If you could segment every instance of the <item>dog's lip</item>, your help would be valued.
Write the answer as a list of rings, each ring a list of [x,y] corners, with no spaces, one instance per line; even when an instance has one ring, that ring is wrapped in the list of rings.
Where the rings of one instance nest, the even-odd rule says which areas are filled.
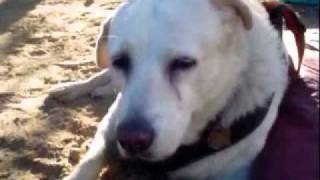
[[[151,153],[150,152],[147,152],[140,154],[136,156],[137,158],[145,161],[152,161],[153,159],[153,157]]]
[[[174,155],[174,154],[169,155],[161,157],[154,156],[152,153],[148,152],[142,154],[140,154],[132,158],[134,158],[139,159],[143,161],[149,162],[153,163],[151,162],[161,162],[166,160]]]
[[[148,152],[143,153],[134,155],[126,154],[126,156],[122,158],[128,160],[134,160],[132,161],[138,160],[136,161],[152,162],[157,162],[162,161],[168,157],[159,158],[155,157],[152,153]]]
[[[152,161],[153,158],[152,153],[148,152],[148,151],[138,154],[131,154],[127,152],[121,147],[119,143],[117,143],[119,154],[120,152],[120,157],[123,159],[139,159],[145,161]]]
[[[158,157],[154,156],[152,152],[148,151],[142,152],[144,153],[136,154],[131,154],[125,151],[118,142],[117,144],[119,153],[120,155],[120,159],[127,160],[139,160],[149,162],[155,162],[162,161],[172,156],[172,155],[173,154],[162,157]]]

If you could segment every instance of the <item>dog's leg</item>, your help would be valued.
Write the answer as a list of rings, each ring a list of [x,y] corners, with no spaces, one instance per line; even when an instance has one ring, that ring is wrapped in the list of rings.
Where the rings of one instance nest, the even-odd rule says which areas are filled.
[[[209,179],[220,180],[248,180],[252,179],[250,178],[251,176],[252,162],[248,163],[248,164],[237,169],[232,171],[224,172],[223,174],[219,174],[217,175],[213,178],[209,178]]]
[[[57,85],[49,89],[49,96],[56,98],[59,100],[64,101],[70,101],[76,98],[91,93],[89,92],[94,92],[95,89],[100,87],[103,86],[104,88],[104,93],[102,93],[100,88],[99,93],[92,94],[96,96],[99,94],[100,95],[110,94],[112,93],[111,82],[111,78],[108,69],[106,69],[94,75],[88,79],[82,81],[74,82],[70,82]]]
[[[106,85],[98,87],[91,92],[90,95],[94,97],[99,97],[108,95],[113,94],[117,93],[116,92],[114,87],[109,84]]]
[[[104,164],[105,157],[104,153],[105,149],[105,141],[102,135],[98,132],[97,133],[89,149],[89,150],[81,161],[76,167],[73,171],[65,180],[96,180]]]
[[[114,109],[115,103],[110,107],[108,114],[102,119],[103,120],[99,123],[97,131],[87,153],[84,156],[80,162],[75,168],[72,172],[65,180],[96,180],[99,174],[103,167],[106,163],[111,161],[116,156],[114,149],[115,147],[113,139],[114,139],[113,123],[110,121],[113,109]]]

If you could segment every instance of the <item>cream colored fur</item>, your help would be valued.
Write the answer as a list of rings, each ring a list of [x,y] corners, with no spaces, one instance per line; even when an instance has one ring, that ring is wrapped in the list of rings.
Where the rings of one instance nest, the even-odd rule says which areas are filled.
[[[170,174],[171,179],[181,178],[200,179],[212,178],[217,179],[224,179],[225,175],[249,165],[263,148],[267,135],[276,117],[279,105],[287,84],[287,66],[283,56],[285,51],[278,35],[269,22],[267,13],[261,5],[256,0],[236,0],[247,8],[252,26],[248,25],[248,17],[243,18],[237,9],[227,4],[223,5],[213,0],[130,0],[123,4],[114,15],[108,30],[109,38],[104,43],[111,65],[112,57],[124,48],[129,48],[131,54],[134,71],[130,76],[130,81],[120,72],[112,66],[89,79],[84,81],[65,84],[51,90],[51,95],[64,100],[71,100],[85,94],[99,96],[112,93],[114,89],[119,92],[115,101],[105,117],[101,122],[89,151],[67,179],[83,180],[96,179],[104,163],[103,160],[108,159],[108,154],[104,153],[115,138],[115,132],[118,125],[133,106],[143,109],[145,114],[151,119],[158,135],[149,150],[153,155],[152,160],[160,160],[173,154],[180,145],[192,143],[199,138],[199,134],[210,120],[214,119],[217,114],[223,109],[222,123],[226,128],[233,124],[234,120],[261,105],[274,93],[271,107],[262,124],[250,135],[237,144],[223,151],[199,161]],[[184,56],[191,56],[197,59],[197,66],[187,72],[180,72],[178,81],[173,85],[181,96],[179,100],[168,81],[164,69],[173,57],[180,54]]]

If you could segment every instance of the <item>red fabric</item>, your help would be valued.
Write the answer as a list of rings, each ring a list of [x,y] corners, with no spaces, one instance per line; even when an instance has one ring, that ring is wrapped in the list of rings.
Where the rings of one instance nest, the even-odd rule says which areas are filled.
[[[297,71],[297,75],[299,74],[302,62],[302,60],[304,53],[305,41],[304,34],[306,30],[306,28],[304,25],[295,13],[295,12],[291,6],[287,5],[287,4],[275,1],[268,1],[262,3],[263,5],[266,9],[270,16],[275,15],[281,15],[284,19],[286,27],[290,30],[291,30],[294,35],[298,52],[298,59],[299,59]],[[275,23],[277,22],[273,22],[271,23]]]
[[[319,57],[308,57],[303,59],[303,65],[305,72],[303,78],[298,78],[297,73],[300,69],[300,64],[296,72],[291,62],[289,69],[289,74],[292,78],[283,100],[280,106],[278,118],[271,130],[264,149],[257,159],[253,175],[255,180],[319,180],[319,120]],[[289,6],[276,2],[263,3],[270,15],[275,15],[271,13],[279,13],[283,15],[287,27],[294,33],[298,50],[299,58],[299,64],[301,63],[304,51],[304,30],[303,25]],[[273,9],[281,7],[281,11],[272,11]]]
[[[264,150],[258,158],[256,162],[254,177],[255,180],[319,180],[319,95],[319,58],[316,57],[312,58],[305,58],[303,61],[303,67],[305,68],[306,74],[304,78],[292,80],[289,86],[279,110],[279,115],[270,133]]]

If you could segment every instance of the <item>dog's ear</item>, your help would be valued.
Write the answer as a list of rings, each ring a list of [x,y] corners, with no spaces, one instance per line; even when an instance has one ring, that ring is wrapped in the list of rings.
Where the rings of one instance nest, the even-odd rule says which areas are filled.
[[[98,67],[102,68],[106,68],[108,67],[109,55],[107,49],[107,42],[109,33],[110,25],[112,18],[109,18],[108,20],[103,23],[102,24],[100,28],[100,32],[97,39],[96,44],[96,63]]]
[[[237,14],[241,19],[245,28],[248,30],[249,30],[252,28],[253,24],[252,19],[252,15],[249,8],[248,7],[242,0],[211,0],[215,3],[221,6],[228,6],[234,9]]]

